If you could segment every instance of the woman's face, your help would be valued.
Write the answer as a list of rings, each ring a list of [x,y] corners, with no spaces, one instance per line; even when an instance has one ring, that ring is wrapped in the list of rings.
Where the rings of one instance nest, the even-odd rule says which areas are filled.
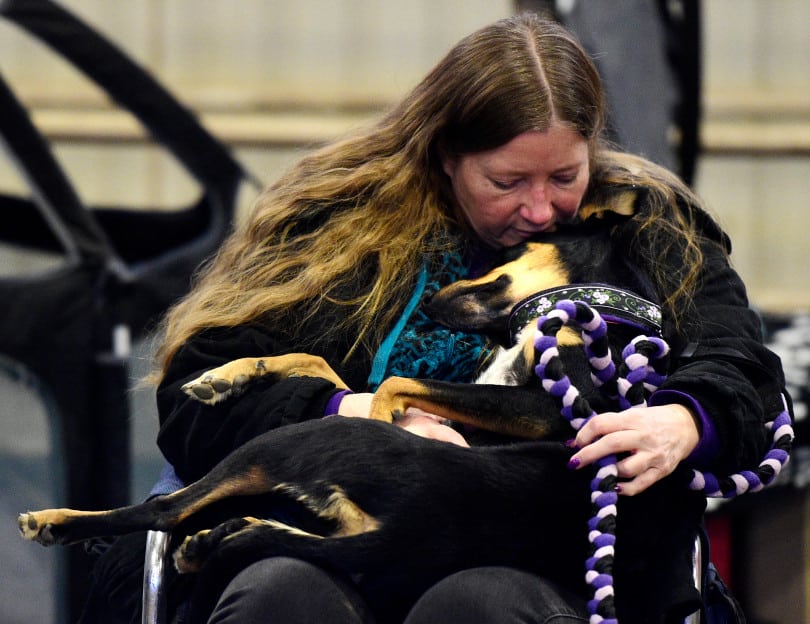
[[[553,230],[558,222],[568,221],[575,216],[589,182],[589,154],[587,141],[576,131],[560,124],[552,124],[547,131],[527,131],[501,146],[492,150],[458,156],[445,155],[442,159],[443,169],[450,179],[457,204],[473,229],[484,243],[493,248],[507,247],[521,243],[536,233]]]

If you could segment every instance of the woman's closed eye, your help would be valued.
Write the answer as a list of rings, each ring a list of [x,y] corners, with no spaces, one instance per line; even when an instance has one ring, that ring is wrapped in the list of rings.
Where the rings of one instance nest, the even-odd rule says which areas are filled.
[[[490,180],[491,184],[496,188],[500,190],[510,190],[514,188],[518,185],[521,179],[516,179],[511,180],[493,179]]]
[[[579,177],[577,173],[561,173],[555,175],[551,178],[553,182],[559,186],[569,186],[573,184],[577,181]]]

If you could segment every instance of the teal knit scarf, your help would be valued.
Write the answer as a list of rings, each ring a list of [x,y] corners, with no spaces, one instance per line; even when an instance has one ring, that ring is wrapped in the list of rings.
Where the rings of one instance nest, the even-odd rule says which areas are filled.
[[[421,303],[444,286],[466,276],[468,271],[459,252],[445,252],[437,270],[429,271],[426,264],[422,267],[414,292],[399,319],[376,353],[368,381],[369,387],[373,392],[384,379],[390,376],[398,376],[412,378],[425,378],[457,382],[473,382],[479,363],[488,351],[487,341],[483,336],[448,329],[429,318],[422,309]]]

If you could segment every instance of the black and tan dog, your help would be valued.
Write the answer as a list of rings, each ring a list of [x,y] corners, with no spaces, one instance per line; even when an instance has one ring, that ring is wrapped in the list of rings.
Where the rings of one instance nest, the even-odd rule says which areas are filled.
[[[394,378],[385,382],[375,396],[372,420],[337,417],[318,419],[270,431],[241,446],[199,481],[175,493],[122,509],[98,512],[55,509],[20,514],[19,526],[24,538],[47,545],[71,543],[102,535],[116,535],[143,529],[183,532],[188,520],[221,500],[246,497],[261,518],[234,518],[186,538],[175,554],[176,567],[182,572],[198,571],[205,564],[237,568],[267,556],[290,555],[350,573],[366,584],[388,583],[404,601],[451,571],[478,565],[514,565],[552,574],[566,584],[580,585],[589,505],[588,476],[565,469],[570,451],[559,441],[573,435],[555,400],[545,395],[533,373],[533,320],[554,289],[574,283],[602,285],[584,288],[610,294],[610,285],[635,288],[635,275],[616,244],[616,229],[598,214],[573,232],[548,234],[510,251],[505,263],[481,279],[457,282],[437,293],[429,305],[431,315],[447,325],[488,334],[511,348],[505,348],[476,386]],[[236,360],[186,385],[186,391],[200,401],[216,402],[245,389],[253,376],[318,375],[346,387],[323,361],[303,353],[273,358]],[[453,421],[529,440],[468,448],[427,440],[384,423],[413,405]],[[592,401],[605,401],[594,388],[581,349],[574,338],[570,347],[561,349],[573,381]],[[623,343],[651,323],[642,314],[617,325],[615,340]],[[274,504],[296,508],[295,521],[274,517]],[[548,295],[530,297],[540,290]]]

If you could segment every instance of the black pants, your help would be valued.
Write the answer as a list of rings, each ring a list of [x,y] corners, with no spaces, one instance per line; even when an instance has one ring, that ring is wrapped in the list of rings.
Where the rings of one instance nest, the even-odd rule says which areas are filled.
[[[258,561],[235,576],[220,597],[209,620],[210,624],[297,623],[360,624],[387,624],[393,621],[388,613],[373,613],[355,585],[343,578],[300,560],[279,557]],[[502,623],[547,623],[562,624],[587,622],[585,600],[569,594],[535,575],[508,568],[488,567],[464,571],[446,578],[427,591],[410,610],[403,624],[419,624],[456,622],[497,624]],[[145,534],[139,533],[119,538],[98,560],[93,570],[92,589],[80,624],[139,624],[143,573]],[[168,596],[172,621],[184,624],[204,624],[186,620],[188,598],[193,592],[194,578],[178,577],[170,567],[166,582],[172,586]]]
[[[225,589],[207,624],[250,624],[287,623],[372,624],[379,621],[370,611],[357,589],[349,582],[306,562],[294,559],[278,557],[259,561],[239,573]],[[589,620],[585,600],[573,596],[532,574],[510,568],[488,567],[466,570],[447,577],[428,590],[415,604],[403,624],[425,624],[455,622],[490,624],[532,623],[581,624]]]

